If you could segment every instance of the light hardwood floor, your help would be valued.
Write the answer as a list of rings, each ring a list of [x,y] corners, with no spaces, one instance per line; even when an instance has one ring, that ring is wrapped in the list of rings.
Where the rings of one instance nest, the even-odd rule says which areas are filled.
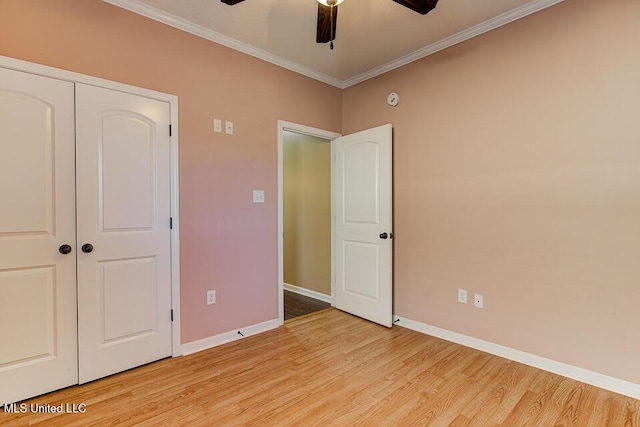
[[[640,426],[640,402],[629,398],[471,349],[399,327],[388,329],[332,309],[289,320],[284,327],[189,356],[164,360],[82,386],[77,386],[36,398],[26,404],[87,404],[85,414],[0,414],[0,426],[37,424],[51,426],[125,425],[158,426],[188,425],[193,426],[470,426]]]

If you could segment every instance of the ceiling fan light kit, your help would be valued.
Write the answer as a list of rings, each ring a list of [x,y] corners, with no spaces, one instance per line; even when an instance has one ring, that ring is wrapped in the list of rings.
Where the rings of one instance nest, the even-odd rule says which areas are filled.
[[[337,6],[343,2],[345,0],[316,0],[322,5],[331,7],[332,6]]]
[[[325,43],[330,42],[330,48],[333,49],[333,39],[335,41],[337,20],[337,6],[341,4],[345,0],[317,0],[318,4],[317,25],[317,30],[316,43]],[[438,0],[391,0],[397,3],[423,15],[425,15],[436,7]],[[221,0],[222,3],[232,6],[245,0]]]

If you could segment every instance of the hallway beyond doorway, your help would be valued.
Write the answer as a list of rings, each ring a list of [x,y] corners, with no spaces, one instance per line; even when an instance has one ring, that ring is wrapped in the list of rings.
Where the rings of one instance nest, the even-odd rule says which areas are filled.
[[[284,319],[287,320],[304,315],[325,309],[331,307],[330,303],[318,300],[317,299],[302,295],[290,291],[284,290]]]

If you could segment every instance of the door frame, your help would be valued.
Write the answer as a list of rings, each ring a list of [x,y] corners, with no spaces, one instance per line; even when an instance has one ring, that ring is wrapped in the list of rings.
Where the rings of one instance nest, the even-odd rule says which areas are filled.
[[[284,201],[283,192],[283,156],[284,132],[287,131],[310,136],[317,137],[329,140],[331,145],[331,197],[333,201],[334,173],[334,140],[342,135],[338,133],[282,120],[278,120],[278,137],[277,141],[278,161],[277,169],[278,179],[278,275],[278,317],[280,327],[284,322],[284,240],[283,205]],[[332,201],[331,209],[331,305],[335,307],[335,273],[334,269],[335,221],[334,203]]]
[[[178,123],[178,96],[86,75],[4,56],[0,56],[0,67],[29,73],[73,83],[82,83],[141,96],[169,103],[170,107],[170,121],[172,128],[170,139],[170,207],[174,225],[170,231],[171,245],[170,251],[171,255],[171,301],[173,316],[172,327],[172,356],[174,357],[182,355],[180,333],[180,272],[179,215],[179,147],[178,142],[179,138]]]

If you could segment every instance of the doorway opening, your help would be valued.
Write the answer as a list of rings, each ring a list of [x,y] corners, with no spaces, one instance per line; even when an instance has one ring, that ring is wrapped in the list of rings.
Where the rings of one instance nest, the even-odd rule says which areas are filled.
[[[279,182],[278,202],[279,213],[279,315],[281,323],[292,318],[333,306],[333,226],[331,201],[332,181],[332,140],[341,135],[335,133],[291,123],[280,121],[278,138]]]
[[[331,291],[330,296],[331,306],[388,327],[392,327],[392,262],[393,258],[392,229],[392,124],[387,124],[364,130],[342,137],[338,134],[287,122],[278,121],[278,299],[280,324],[284,324],[284,242],[285,238],[284,215],[284,143],[287,132],[318,137],[330,141],[331,154],[330,217],[331,222],[330,239]]]

